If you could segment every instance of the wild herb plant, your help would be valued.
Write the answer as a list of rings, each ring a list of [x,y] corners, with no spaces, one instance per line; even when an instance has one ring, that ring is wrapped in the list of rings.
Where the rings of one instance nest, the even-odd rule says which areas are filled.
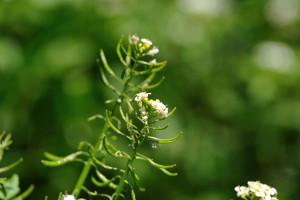
[[[164,165],[156,163],[153,159],[140,153],[140,147],[149,144],[153,145],[170,143],[179,139],[182,133],[170,139],[163,139],[152,136],[154,131],[160,131],[165,129],[170,125],[158,126],[157,123],[164,120],[174,114],[175,108],[170,112],[165,104],[159,100],[150,99],[148,91],[159,86],[165,78],[163,76],[158,82],[151,84],[158,72],[166,66],[166,62],[158,62],[153,58],[159,51],[158,47],[153,46],[151,41],[145,38],[141,39],[136,35],[128,35],[127,47],[125,47],[122,36],[117,46],[116,51],[122,65],[121,75],[117,75],[109,65],[102,49],[100,51],[100,58],[98,62],[101,80],[105,86],[115,93],[115,99],[107,100],[106,103],[112,104],[111,109],[107,109],[104,115],[95,115],[88,120],[99,118],[105,121],[102,129],[95,144],[90,144],[84,141],[79,144],[78,151],[71,154],[65,157],[60,157],[46,152],[44,156],[48,159],[41,162],[47,166],[54,167],[77,161],[83,163],[83,168],[71,195],[60,195],[60,198],[67,200],[72,200],[79,197],[82,190],[88,194],[90,199],[94,197],[103,197],[111,200],[126,199],[130,197],[135,200],[135,190],[144,191],[140,184],[140,179],[134,166],[134,160],[143,160],[164,173],[171,176],[176,176],[176,173],[168,171],[176,165]],[[129,150],[125,150],[115,145],[112,136],[119,136],[123,138],[131,148]],[[122,159],[127,161],[123,168],[108,165],[106,161],[108,157],[116,159]],[[99,190],[93,191],[85,186],[88,178]],[[111,193],[105,194],[101,192],[103,187],[107,187],[111,189]],[[113,176],[109,177],[103,172],[111,169]],[[112,85],[109,79],[114,79],[119,85]],[[91,175],[90,170],[94,170],[95,177]]]
[[[26,198],[33,191],[34,187],[32,184],[27,190],[20,194],[19,180],[19,176],[17,174],[13,174],[10,178],[0,176],[0,200],[22,200]],[[4,151],[7,150],[12,143],[11,136],[11,134],[6,134],[6,132],[2,132],[0,136],[0,162],[2,161],[3,157]],[[12,163],[7,166],[3,167],[0,168],[0,174],[2,174],[12,169],[23,161],[22,157],[16,161]]]

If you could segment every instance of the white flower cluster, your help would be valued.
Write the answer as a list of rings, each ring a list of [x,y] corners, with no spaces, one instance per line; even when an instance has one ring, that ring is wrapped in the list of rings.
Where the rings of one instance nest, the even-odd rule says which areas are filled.
[[[141,93],[136,94],[135,98],[134,99],[138,104],[141,108],[142,104],[142,100],[143,101],[149,105],[156,111],[158,116],[162,118],[166,118],[168,114],[168,109],[160,100],[156,99],[155,101],[151,99],[152,100],[148,100],[148,95],[152,93],[141,92]],[[141,111],[143,120],[147,120],[148,118],[148,112],[147,114],[144,110],[142,111]]]
[[[74,196],[72,195],[62,195],[62,200],[76,200]]]
[[[133,44],[138,45],[138,46],[140,53],[144,53],[147,49],[149,49],[152,44],[153,43],[149,40],[144,38],[140,39],[139,38],[137,35],[132,35]],[[153,56],[159,52],[159,50],[155,45],[152,49],[147,52],[147,55]]]
[[[168,113],[168,108],[161,102],[157,99],[155,101],[151,100],[150,101],[151,104],[153,108],[157,111],[158,115],[159,116],[165,118],[167,117]]]
[[[276,189],[269,186],[265,184],[263,184],[258,181],[254,182],[255,181],[248,181],[248,187],[243,186],[239,186],[235,187],[235,191],[237,192],[237,196],[246,199],[248,197],[251,199],[256,199],[257,196],[259,199],[260,200],[278,200],[277,196],[277,192]]]

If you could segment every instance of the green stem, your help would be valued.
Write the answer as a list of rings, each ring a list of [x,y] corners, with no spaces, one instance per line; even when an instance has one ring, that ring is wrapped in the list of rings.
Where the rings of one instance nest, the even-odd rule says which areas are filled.
[[[125,182],[127,177],[130,170],[130,167],[132,164],[136,154],[136,150],[135,150],[132,155],[130,159],[127,162],[126,166],[126,170],[122,177],[121,178],[117,188],[114,194],[113,195],[113,200],[117,200],[121,193],[123,189],[124,185]]]
[[[85,164],[85,165],[78,179],[74,189],[72,193],[75,197],[76,198],[79,196],[80,192],[85,181],[89,173],[90,169],[92,165],[92,160],[90,157]],[[133,77],[133,73],[130,73],[128,78],[123,87],[123,89],[121,94],[118,99],[120,100],[118,101],[117,101],[112,111],[111,117],[115,115],[115,113],[119,108],[119,107],[123,101],[125,95],[129,87],[129,84]],[[93,154],[95,154],[102,149],[102,144],[103,138],[108,130],[109,129],[109,125],[108,122],[106,122],[100,134],[96,144],[94,147]]]
[[[72,193],[75,197],[76,199],[79,196],[80,192],[85,181],[89,173],[92,164],[92,160],[90,157],[87,162],[86,162],[84,167],[79,177],[74,189]],[[99,149],[102,143],[102,142],[104,135],[107,131],[109,127],[109,126],[108,122],[106,122],[100,134],[94,149],[93,152],[94,155]]]

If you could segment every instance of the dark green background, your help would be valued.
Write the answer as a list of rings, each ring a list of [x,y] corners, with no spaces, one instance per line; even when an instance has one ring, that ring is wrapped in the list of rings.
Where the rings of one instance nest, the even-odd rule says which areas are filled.
[[[65,155],[74,151],[81,140],[95,141],[103,123],[98,121],[87,122],[87,118],[95,114],[103,113],[105,109],[104,100],[115,96],[100,83],[96,62],[100,48],[104,49],[111,66],[116,72],[120,71],[121,66],[115,53],[115,47],[121,35],[134,34],[148,38],[159,47],[158,61],[167,60],[168,64],[161,74],[167,77],[162,86],[152,91],[152,98],[159,98],[171,108],[177,106],[177,111],[168,121],[172,126],[162,134],[173,136],[182,130],[184,134],[180,141],[153,149],[149,146],[148,153],[159,162],[166,164],[177,163],[176,169],[180,174],[176,177],[168,177],[154,169],[137,161],[143,186],[147,188],[146,192],[137,194],[139,199],[189,200],[193,199],[210,200],[238,199],[233,189],[237,185],[246,185],[248,180],[259,180],[278,189],[280,200],[300,199],[300,177],[299,173],[300,161],[300,70],[299,66],[300,50],[300,3],[296,0],[165,0],[140,1],[136,0],[0,0],[0,129],[13,133],[14,145],[5,155],[3,165],[23,156],[25,160],[16,170],[20,174],[23,191],[31,183],[35,184],[36,188],[30,199],[37,200],[48,194],[50,200],[55,199],[58,193],[65,190],[72,191],[80,169],[80,164],[68,165],[58,168],[47,168],[40,163],[44,151]]]

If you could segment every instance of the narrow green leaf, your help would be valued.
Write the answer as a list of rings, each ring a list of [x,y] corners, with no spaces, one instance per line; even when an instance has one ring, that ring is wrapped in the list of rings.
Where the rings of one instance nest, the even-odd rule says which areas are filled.
[[[88,150],[90,157],[94,163],[104,168],[105,169],[113,170],[117,170],[117,168],[109,166],[105,164],[99,160],[93,155],[92,149],[89,145]]]
[[[110,75],[110,76],[114,77],[112,76],[115,76],[115,74],[108,64],[104,53],[103,49],[100,49],[100,57],[104,67],[106,70]]]
[[[62,159],[65,157],[60,157],[55,155],[48,152],[44,152],[44,156],[48,159],[53,161],[57,161]]]
[[[7,171],[13,168],[19,164],[19,163],[23,161],[23,158],[20,158],[20,159],[9,165],[5,167],[1,168],[0,169],[0,173],[6,172]]]
[[[99,114],[95,115],[94,115],[88,118],[88,119],[86,120],[91,121],[97,118],[104,120],[105,120],[105,117]]]
[[[148,85],[151,81],[152,83],[152,81],[154,78],[156,74],[157,73],[152,73],[140,84],[143,85]]]
[[[117,94],[120,95],[120,92],[114,87],[109,83],[106,77],[102,67],[100,63],[99,65],[99,61],[97,58],[97,60],[99,67],[101,79],[104,85],[109,88]]]
[[[130,141],[131,139],[131,138],[123,133],[117,128],[113,125],[109,118],[107,109],[106,111],[106,120],[112,129],[117,133],[129,139]]]
[[[175,112],[176,108],[177,107],[174,107],[171,112],[168,113],[167,118],[169,117]]]
[[[51,161],[44,160],[40,161],[45,165],[50,167],[54,167],[63,165],[70,162],[77,161],[82,162],[82,160],[81,159],[77,159],[78,156],[83,155],[87,156],[89,155],[85,152],[80,151],[76,152],[67,156],[62,158],[63,159]],[[56,157],[51,157],[54,158],[59,158],[55,156]]]
[[[132,113],[133,109],[134,110],[130,102],[132,100],[130,98],[126,98],[126,102],[128,106],[129,112],[130,113]]]
[[[104,148],[107,152],[109,154],[112,156],[120,158],[131,159],[129,155],[125,152],[119,150],[109,143],[106,137],[105,137],[103,141],[103,146]],[[114,152],[110,149],[112,149],[116,152]]]
[[[169,124],[166,125],[162,127],[150,127],[151,129],[156,130],[163,130],[169,127]]]
[[[142,87],[144,88],[142,89],[148,90],[153,89],[157,87],[164,81],[165,77],[162,77],[161,80],[154,84]]]
[[[6,133],[6,131],[3,131],[0,136],[0,142]]]
[[[149,68],[143,71],[140,71],[132,70],[136,76],[150,74],[151,73],[153,69],[151,68]]]
[[[163,61],[165,62],[157,63],[158,65],[159,63],[158,67],[152,69],[154,70],[151,71],[156,72],[160,71],[166,66],[167,62],[168,61]],[[155,66],[157,66],[156,64]]]
[[[132,165],[128,166],[130,170],[132,177],[134,181],[135,186],[137,187],[139,191],[144,192],[146,189],[140,186],[139,181],[140,181],[140,177],[136,174],[132,166],[130,166]]]
[[[131,36],[129,35],[128,34],[128,38],[129,44],[127,50],[126,58],[126,62],[127,66],[130,66],[131,62],[131,56],[132,48],[131,44],[132,44]]]
[[[133,189],[131,189],[131,194],[132,200],[136,200],[136,197]]]
[[[122,118],[126,123],[128,125],[135,128],[136,130],[137,128],[137,127],[129,121],[127,116],[125,116],[121,106],[119,106],[120,113]]]
[[[111,179],[110,180],[105,177],[100,171],[96,170],[96,174],[98,178],[102,181],[102,183],[98,181],[93,177],[92,178],[92,182],[96,185],[100,187],[104,187],[107,186],[113,189],[116,189],[117,187],[117,185],[112,182],[117,178],[115,177],[114,177]]]
[[[162,168],[167,169],[172,168],[176,166],[176,164],[168,165],[162,165],[155,162],[151,159],[139,153],[137,153],[136,159],[147,161],[153,166],[158,168]]]
[[[123,84],[124,83],[123,80],[122,80],[117,76],[116,75],[113,70],[112,70],[108,64],[108,63],[105,56],[103,49],[100,49],[100,57],[102,61],[103,65],[106,70],[110,75],[112,77],[118,81]]]
[[[149,140],[162,144],[170,143],[175,141],[179,139],[182,135],[184,133],[180,132],[178,135],[172,138],[168,139],[163,139],[157,138],[150,136],[148,138]]]
[[[121,62],[124,66],[127,66],[127,64],[124,59],[121,52],[121,46],[124,36],[121,36],[120,40],[117,45],[116,52],[117,50],[117,54]]]
[[[110,100],[107,100],[103,103],[108,104],[113,103],[117,100],[113,99],[108,99]]]
[[[30,185],[29,188],[22,193],[18,196],[19,199],[23,199],[27,197],[31,194],[34,189],[34,185]]]
[[[163,168],[158,168],[158,169],[167,175],[172,176],[177,176],[178,174],[179,173],[174,173],[170,172],[167,170]]]

